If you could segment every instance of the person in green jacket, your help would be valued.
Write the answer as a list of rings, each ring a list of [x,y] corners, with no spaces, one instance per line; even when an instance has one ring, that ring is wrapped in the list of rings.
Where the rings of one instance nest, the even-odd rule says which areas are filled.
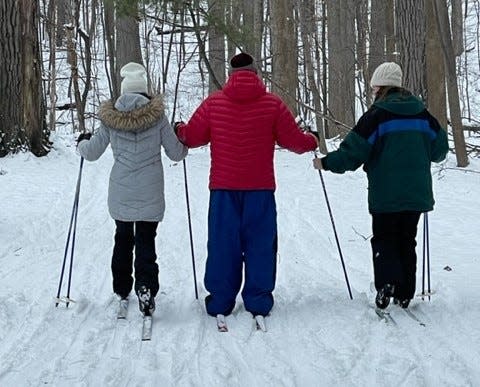
[[[428,111],[420,100],[402,87],[402,71],[399,65],[393,62],[385,62],[375,69],[370,83],[376,100],[341,143],[338,149],[314,160],[314,167],[336,173],[357,170],[362,164],[368,178],[368,204],[372,219],[373,236],[371,240],[375,282],[377,293],[375,301],[378,308],[384,309],[389,305],[391,296],[402,308],[407,308],[415,293],[416,269],[417,258],[415,253],[417,226],[421,213],[433,210],[434,201],[432,188],[431,163],[444,160],[448,151],[448,140],[446,132]]]

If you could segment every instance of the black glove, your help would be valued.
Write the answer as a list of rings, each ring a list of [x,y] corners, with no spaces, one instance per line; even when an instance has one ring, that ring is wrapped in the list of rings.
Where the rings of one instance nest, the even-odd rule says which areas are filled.
[[[314,131],[312,130],[310,125],[304,125],[300,127],[302,131],[302,132],[307,133],[314,135],[317,139],[318,142],[320,139],[319,133],[316,131]]]
[[[298,116],[295,119],[295,121],[301,130],[305,133],[310,133],[314,135],[317,139],[317,140],[321,139],[319,137],[319,133],[316,131],[312,131],[311,126],[306,123],[303,119]]]
[[[77,139],[77,147],[80,142],[80,141],[85,140],[90,140],[92,133],[90,132],[81,132]]]
[[[307,126],[307,127],[304,131],[305,133],[309,133],[314,135],[317,139],[319,141],[320,141],[320,137],[318,132],[316,131],[312,131],[310,127],[311,126]]]
[[[184,124],[184,122],[182,121],[178,121],[176,122],[175,122],[173,127],[174,131],[174,132],[178,137],[178,129],[180,125]]]

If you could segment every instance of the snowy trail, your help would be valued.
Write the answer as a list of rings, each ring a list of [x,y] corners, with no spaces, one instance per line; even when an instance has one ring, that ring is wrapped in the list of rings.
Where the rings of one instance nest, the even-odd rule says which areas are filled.
[[[396,306],[390,308],[397,325],[387,324],[379,320],[373,309],[372,272],[370,257],[370,219],[366,207],[366,179],[361,171],[340,176],[324,174],[354,298],[349,298],[318,174],[311,167],[311,155],[298,156],[284,151],[276,151],[279,256],[275,308],[267,319],[268,333],[254,331],[252,317],[245,312],[241,299],[228,319],[229,333],[217,333],[214,318],[206,315],[203,302],[206,293],[202,284],[205,259],[209,156],[207,148],[192,151],[187,160],[199,299],[195,301],[185,202],[182,164],[164,160],[167,212],[158,229],[157,250],[160,273],[160,287],[151,342],[140,342],[141,318],[136,300],[131,296],[127,321],[117,321],[109,267],[114,227],[107,210],[106,199],[111,157],[109,150],[97,163],[85,163],[81,188],[76,247],[71,294],[77,302],[68,309],[54,304],[79,165],[79,157],[70,145],[72,138],[56,136],[56,148],[48,157],[39,159],[27,154],[1,159],[1,168],[8,173],[0,176],[0,279],[0,386],[311,386],[474,386],[480,384],[480,299],[476,296],[480,290],[480,241],[477,235],[479,211],[480,176],[434,166],[437,207],[431,218],[432,286],[436,292],[431,302],[414,299],[410,309],[426,326],[421,325]],[[419,235],[417,292],[421,285],[421,221]],[[475,160],[469,168],[480,171],[480,163]]]

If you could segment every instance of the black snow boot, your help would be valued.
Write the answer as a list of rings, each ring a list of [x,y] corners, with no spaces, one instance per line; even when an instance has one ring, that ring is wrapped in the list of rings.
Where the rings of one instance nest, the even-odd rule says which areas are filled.
[[[375,300],[376,306],[380,309],[384,309],[388,306],[390,302],[390,298],[393,296],[394,290],[394,285],[389,284],[385,284],[378,292]]]
[[[146,316],[151,316],[155,309],[155,304],[154,297],[151,296],[151,292],[150,289],[147,289],[146,286],[141,286],[137,293],[137,294],[139,301],[139,308],[142,313]]]

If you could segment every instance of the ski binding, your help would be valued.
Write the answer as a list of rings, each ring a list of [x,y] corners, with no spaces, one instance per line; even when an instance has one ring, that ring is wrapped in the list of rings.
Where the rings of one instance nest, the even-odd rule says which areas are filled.
[[[379,318],[383,321],[388,324],[389,323],[396,325],[396,323],[395,321],[390,314],[390,313],[383,310],[377,307],[375,307],[375,312]]]
[[[143,316],[142,335],[142,341],[150,341],[152,336],[152,316],[150,315],[145,315]]]
[[[221,314],[217,314],[216,318],[217,324],[217,328],[219,332],[228,332],[228,328],[226,323],[225,316]]]
[[[267,329],[264,316],[260,315],[259,315],[254,316],[254,317],[256,328],[257,330],[261,330],[263,332],[267,332]]]
[[[128,299],[120,299],[119,302],[117,314],[117,319],[126,319],[128,309],[129,301]]]

